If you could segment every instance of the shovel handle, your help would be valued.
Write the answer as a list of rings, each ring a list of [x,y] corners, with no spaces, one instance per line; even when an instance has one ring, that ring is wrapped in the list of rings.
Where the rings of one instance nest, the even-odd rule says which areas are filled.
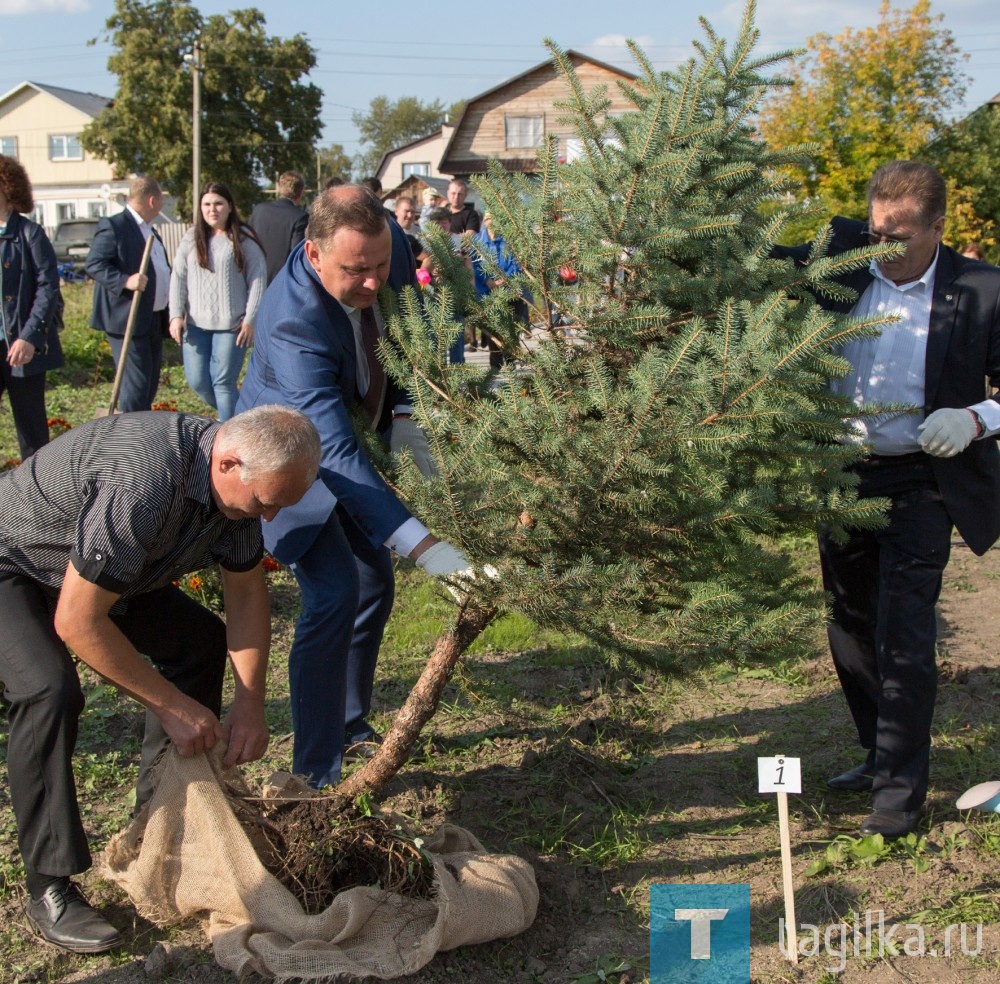
[[[140,302],[143,291],[137,288],[133,293],[124,336],[114,382],[108,411],[108,415],[113,415],[116,409],[121,387],[128,353]],[[146,240],[139,270],[139,275],[145,275],[149,261],[154,237],[151,233]]]

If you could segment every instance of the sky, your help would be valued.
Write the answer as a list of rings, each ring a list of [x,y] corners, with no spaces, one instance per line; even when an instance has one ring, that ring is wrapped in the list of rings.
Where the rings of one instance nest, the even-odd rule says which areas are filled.
[[[201,0],[195,4],[204,16],[252,6],[264,12],[268,34],[285,36],[302,33],[317,52],[317,65],[308,78],[324,92],[322,144],[340,143],[350,157],[362,150],[351,113],[365,113],[373,97],[413,96],[427,103],[439,98],[445,106],[476,95],[548,59],[543,37],[628,70],[634,67],[623,40],[635,39],[660,70],[675,66],[692,54],[692,41],[704,37],[698,19],[703,16],[722,38],[735,39],[744,12],[744,2],[660,0],[575,0],[557,3],[540,0],[507,0],[494,4],[416,4],[409,0],[383,0],[372,5],[341,0]],[[27,80],[114,97],[117,80],[105,69],[111,47],[104,38],[104,25],[114,9],[114,0],[0,0],[0,95]],[[877,22],[881,0],[758,0],[756,22],[760,30],[759,54],[803,47],[808,36],[870,26]],[[937,0],[931,5],[968,59],[964,67],[971,80],[960,117],[1000,92],[1000,4],[995,0]],[[916,0],[896,0],[895,6],[907,10]]]

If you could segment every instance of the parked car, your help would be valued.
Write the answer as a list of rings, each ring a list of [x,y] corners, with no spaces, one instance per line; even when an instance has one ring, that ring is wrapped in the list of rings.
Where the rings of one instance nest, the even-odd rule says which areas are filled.
[[[70,266],[73,270],[82,270],[99,223],[99,218],[78,218],[61,222],[57,227],[52,241],[58,264]]]

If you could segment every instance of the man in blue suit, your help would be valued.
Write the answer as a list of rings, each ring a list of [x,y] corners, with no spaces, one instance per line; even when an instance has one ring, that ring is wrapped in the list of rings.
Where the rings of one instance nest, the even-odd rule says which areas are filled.
[[[127,322],[134,292],[142,291],[126,360],[118,403],[121,412],[150,410],[158,387],[162,361],[162,346],[167,324],[169,291],[169,266],[164,247],[152,225],[162,206],[163,194],[158,182],[147,176],[132,180],[126,209],[119,214],[101,219],[86,261],[86,272],[95,282],[91,327],[106,332],[116,366],[120,363]],[[150,234],[155,238],[146,275],[139,272],[146,240]]]
[[[828,634],[834,664],[866,758],[860,765],[828,780],[829,789],[839,792],[871,792],[874,810],[861,826],[861,833],[901,837],[917,827],[928,788],[931,727],[937,682],[935,609],[955,527],[975,554],[984,554],[1000,536],[1000,455],[994,438],[1000,433],[1000,401],[985,390],[1000,387],[1000,269],[965,258],[942,243],[946,209],[945,182],[931,166],[913,161],[894,161],[876,170],[868,186],[868,222],[834,218],[829,252],[832,256],[871,244],[896,243],[903,251],[846,274],[841,282],[855,292],[856,302],[818,296],[820,305],[865,319],[898,317],[876,337],[852,340],[841,352],[852,370],[830,386],[862,409],[873,404],[910,404],[915,412],[859,416],[852,422],[869,455],[855,466],[859,497],[889,499],[888,524],[877,530],[850,529],[846,541],[822,532],[819,543],[824,585],[834,599]],[[775,253],[808,264],[811,247],[778,248]]]
[[[376,295],[385,283],[397,291],[414,281],[414,261],[404,235],[377,199],[362,187],[346,185],[326,190],[311,207],[308,239],[294,250],[266,294],[256,322],[255,343],[238,403],[237,412],[262,404],[282,403],[307,413],[319,431],[323,448],[319,478],[299,504],[284,510],[265,529],[265,545],[274,556],[290,566],[301,588],[301,609],[289,658],[290,687],[294,733],[293,770],[317,787],[338,783],[345,748],[370,749],[379,739],[368,722],[377,654],[395,595],[390,550],[409,557],[431,575],[470,573],[468,560],[451,545],[432,536],[388,488],[356,440],[351,417],[355,407],[381,435],[395,429],[413,430],[407,395],[388,379],[373,351],[384,326]]]

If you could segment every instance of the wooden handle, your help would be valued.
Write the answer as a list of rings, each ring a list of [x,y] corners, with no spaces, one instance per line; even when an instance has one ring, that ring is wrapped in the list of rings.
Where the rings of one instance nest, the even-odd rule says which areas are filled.
[[[137,288],[133,294],[111,396],[108,412],[109,416],[115,413],[121,387],[128,352],[141,298],[143,291]],[[148,266],[154,238],[152,232],[146,240],[139,270],[139,275],[145,275]]]

